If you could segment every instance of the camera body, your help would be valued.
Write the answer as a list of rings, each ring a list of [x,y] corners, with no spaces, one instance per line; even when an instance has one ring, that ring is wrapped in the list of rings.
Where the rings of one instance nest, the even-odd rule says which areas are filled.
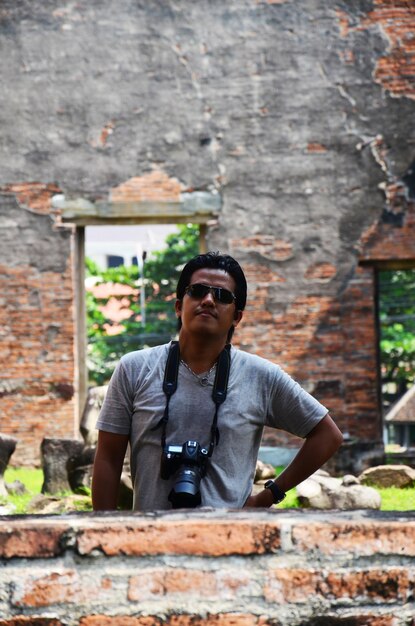
[[[180,445],[174,444],[165,446],[161,458],[160,475],[162,479],[166,480],[175,474],[175,479],[174,484],[168,498],[174,508],[193,508],[201,504],[200,485],[200,481],[206,473],[208,454],[208,450],[201,447],[197,441],[189,440]]]

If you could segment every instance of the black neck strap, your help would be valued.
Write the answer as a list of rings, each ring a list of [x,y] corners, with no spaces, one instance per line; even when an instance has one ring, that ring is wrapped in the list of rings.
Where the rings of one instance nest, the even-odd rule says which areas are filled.
[[[230,344],[227,344],[218,357],[215,379],[212,394],[212,398],[215,404],[215,411],[211,428],[211,438],[209,446],[209,456],[211,456],[215,445],[219,444],[219,430],[217,424],[219,406],[226,400],[231,361],[230,354]],[[180,350],[178,341],[173,341],[170,346],[165,369],[163,385],[163,390],[166,396],[166,403],[163,416],[156,426],[151,430],[155,430],[162,426],[161,445],[164,450],[166,443],[166,437],[167,425],[169,417],[169,403],[172,396],[175,392],[177,388],[179,366],[180,364]]]
[[[211,456],[215,445],[218,445],[220,436],[219,430],[217,424],[219,406],[225,401],[227,394],[227,390],[231,363],[230,352],[231,345],[227,344],[218,357],[216,372],[214,384],[212,392],[212,398],[215,404],[215,411],[211,429],[211,438],[209,446],[209,456]]]

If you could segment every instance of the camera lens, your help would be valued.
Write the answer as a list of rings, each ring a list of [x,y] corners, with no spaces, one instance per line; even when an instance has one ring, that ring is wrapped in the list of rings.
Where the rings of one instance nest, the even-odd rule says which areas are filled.
[[[182,467],[177,473],[174,485],[171,491],[168,499],[172,504],[173,508],[193,508],[200,505],[201,501],[200,487],[201,474],[200,469],[196,467]]]

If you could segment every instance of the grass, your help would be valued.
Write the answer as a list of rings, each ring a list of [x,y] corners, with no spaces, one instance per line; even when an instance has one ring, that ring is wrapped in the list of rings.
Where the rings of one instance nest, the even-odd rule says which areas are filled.
[[[0,504],[10,502],[16,507],[15,513],[19,514],[23,514],[27,512],[28,506],[33,497],[41,493],[41,489],[43,481],[43,473],[41,469],[19,468],[8,468],[5,473],[5,479],[6,483],[11,483],[18,480],[24,484],[27,490],[26,494],[18,495],[10,494],[7,499],[0,500]],[[381,511],[404,511],[415,510],[415,488],[411,488],[401,489],[393,487],[389,488],[378,488],[382,500]],[[299,508],[299,503],[297,498],[295,488],[287,493],[287,495],[283,502],[278,505],[278,508],[286,509],[291,508]],[[82,511],[88,511],[93,509],[90,500],[83,498],[77,502],[75,498],[73,501],[73,510]],[[275,469],[277,475],[283,470],[282,466]],[[63,498],[73,494],[64,493],[59,495]]]
[[[415,510],[415,488],[404,488],[402,489],[394,487],[388,488],[379,488],[373,487],[378,491],[381,496],[381,511],[411,511]],[[296,490],[292,489],[287,495],[283,502],[281,502],[277,507],[286,509],[293,508],[300,508],[299,502],[296,494]]]
[[[381,488],[373,487],[378,491],[381,496],[381,511],[406,511],[415,510],[415,487],[402,489],[394,487],[386,488]],[[278,505],[278,508],[286,509],[293,508],[300,508],[299,502],[296,494],[296,490],[294,489],[287,493],[286,498]],[[276,467],[276,475],[280,474],[285,467]]]
[[[0,504],[5,503],[10,503],[16,507],[14,513],[19,514],[26,514],[31,501],[35,496],[40,494],[43,482],[43,472],[41,469],[23,468],[7,468],[4,476],[5,482],[9,484],[17,480],[24,484],[27,491],[23,494],[11,494],[5,499],[0,499]],[[73,510],[82,511],[87,511],[92,510],[92,503],[84,498],[72,499]],[[73,492],[67,493],[56,494],[63,499],[69,496],[74,496]]]
[[[394,487],[388,488],[378,488],[382,501],[381,510],[386,511],[406,511],[415,510],[415,488],[404,488],[402,489]]]
[[[9,494],[7,500],[3,499],[3,503],[12,503],[16,508],[15,513],[24,515],[30,502],[35,495],[40,494],[43,481],[43,473],[41,469],[19,468],[7,468],[4,477],[6,483],[12,483],[17,480],[21,482],[25,485],[27,491],[23,494]],[[0,504],[2,503],[2,499],[0,497]]]
[[[27,490],[33,493],[40,493],[41,488],[43,481],[43,472],[41,469],[23,468],[7,468],[5,474],[5,480],[8,484],[18,480],[24,484]]]

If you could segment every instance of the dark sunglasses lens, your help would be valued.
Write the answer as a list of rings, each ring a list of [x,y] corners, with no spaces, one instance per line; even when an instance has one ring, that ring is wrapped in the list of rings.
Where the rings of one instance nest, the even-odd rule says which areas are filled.
[[[217,288],[215,292],[215,298],[220,302],[225,304],[229,304],[233,302],[234,298],[232,293],[228,290],[223,288]]]
[[[193,284],[195,285],[191,285],[188,289],[188,294],[196,299],[200,299],[204,298],[209,291],[209,287],[205,285],[201,284]]]
[[[224,304],[231,304],[234,300],[234,296],[229,290],[217,287],[210,287],[207,285],[197,283],[192,285],[188,288],[187,293],[192,297],[197,299],[201,299],[205,297],[210,290],[212,291],[214,296],[215,300]]]

